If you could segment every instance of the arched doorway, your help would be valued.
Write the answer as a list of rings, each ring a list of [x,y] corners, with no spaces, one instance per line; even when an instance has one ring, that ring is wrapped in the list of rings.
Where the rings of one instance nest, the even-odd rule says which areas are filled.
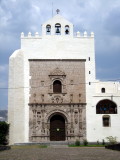
[[[55,115],[51,117],[50,122],[50,140],[53,141],[65,141],[65,119],[60,115]]]

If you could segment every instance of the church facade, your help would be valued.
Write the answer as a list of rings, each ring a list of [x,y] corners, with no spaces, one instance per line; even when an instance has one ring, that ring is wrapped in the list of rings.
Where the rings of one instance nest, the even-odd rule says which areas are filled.
[[[21,48],[12,54],[9,61],[9,87],[8,112],[8,119],[10,126],[10,144],[19,143],[25,143],[34,142],[34,143],[54,141],[65,141],[72,142],[78,140],[82,141],[86,139],[90,142],[94,142],[101,141],[109,136],[117,137],[117,140],[120,141],[120,124],[119,126],[120,118],[120,82],[103,82],[96,80],[95,73],[95,56],[94,35],[93,31],[89,36],[86,31],[82,35],[78,31],[74,36],[73,28],[73,24],[58,14],[46,22],[42,26],[42,35],[40,36],[37,31],[34,36],[29,32],[27,36],[21,33]]]

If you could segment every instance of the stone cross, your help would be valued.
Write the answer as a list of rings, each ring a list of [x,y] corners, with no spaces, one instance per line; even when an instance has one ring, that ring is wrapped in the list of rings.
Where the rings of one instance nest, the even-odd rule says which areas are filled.
[[[60,10],[58,8],[56,11],[58,15],[60,11]]]

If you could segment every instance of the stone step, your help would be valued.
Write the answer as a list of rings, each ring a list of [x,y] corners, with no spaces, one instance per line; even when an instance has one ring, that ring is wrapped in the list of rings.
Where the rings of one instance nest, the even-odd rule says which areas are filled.
[[[53,145],[68,145],[70,143],[67,141],[51,141],[49,142],[48,143],[48,144]]]
[[[67,141],[49,141],[47,142],[41,142],[37,143],[35,142],[21,143],[15,143],[15,145],[45,145],[50,146],[50,145],[54,146],[52,145],[60,146],[65,145],[66,146],[70,143]]]
[[[48,148],[68,148],[68,145],[57,145],[53,144],[55,145],[49,145]]]

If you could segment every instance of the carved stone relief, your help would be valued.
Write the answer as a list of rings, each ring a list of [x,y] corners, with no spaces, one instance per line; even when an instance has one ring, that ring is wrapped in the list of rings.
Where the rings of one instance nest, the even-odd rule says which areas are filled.
[[[51,72],[49,76],[57,76],[55,75],[62,76],[66,76],[64,72],[62,71],[57,67],[58,68],[56,68]]]
[[[52,99],[52,103],[63,103],[63,98],[60,96],[55,96],[53,97],[52,97],[51,101]]]
[[[44,101],[44,94],[42,94],[41,96],[42,104]]]
[[[70,103],[74,102],[73,101],[73,94],[70,94]]]
[[[80,137],[84,137],[86,134],[86,124],[85,115],[82,115],[84,107],[82,108],[78,105],[73,105],[75,106],[69,105],[58,105],[53,106],[45,105],[47,106],[41,105],[38,105],[34,106],[30,106],[32,111],[32,117],[30,117],[30,124],[29,122],[30,127],[30,131],[32,138],[33,136],[35,141],[35,139],[34,135],[40,137],[40,140],[42,140],[42,137],[48,137],[49,134],[50,136],[50,123],[46,118],[47,114],[48,114],[53,111],[57,113],[58,111],[59,110],[63,112],[66,112],[66,110],[69,110],[70,116],[68,120],[67,118],[66,125],[66,137],[68,140],[71,136],[73,137],[77,135]],[[75,133],[75,129],[77,129],[77,133]],[[48,112],[48,108],[49,106],[49,110]],[[69,114],[67,113],[66,113],[67,115]],[[32,139],[31,137],[30,139]]]
[[[78,122],[78,111],[77,108],[74,112],[74,119],[76,125]]]

